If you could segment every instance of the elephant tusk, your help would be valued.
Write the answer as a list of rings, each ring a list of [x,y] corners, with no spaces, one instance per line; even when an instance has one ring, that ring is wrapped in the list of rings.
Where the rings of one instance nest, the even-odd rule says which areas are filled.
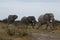
[[[32,22],[34,22],[33,19]]]
[[[50,22],[53,22],[51,19]]]

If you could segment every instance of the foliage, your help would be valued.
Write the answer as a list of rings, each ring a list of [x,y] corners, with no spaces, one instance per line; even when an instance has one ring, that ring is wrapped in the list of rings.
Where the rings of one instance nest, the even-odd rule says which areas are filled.
[[[28,35],[27,31],[21,30],[17,30],[16,33],[16,35],[20,36],[24,36]]]
[[[12,36],[16,35],[21,36],[25,36],[29,34],[27,32],[26,29],[20,29],[16,28],[13,26],[8,26],[7,31],[8,35]]]

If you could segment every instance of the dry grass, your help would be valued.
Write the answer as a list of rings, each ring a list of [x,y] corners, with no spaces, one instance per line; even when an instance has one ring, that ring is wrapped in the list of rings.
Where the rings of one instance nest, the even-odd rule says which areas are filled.
[[[0,39],[1,39],[5,40],[3,39],[8,40],[31,40],[32,36],[32,33],[40,33],[40,31],[41,33],[41,29],[36,29],[37,27],[37,25],[36,25],[34,30],[31,26],[26,27],[28,26],[22,25],[14,25],[10,27],[13,27],[13,31],[15,31],[15,32],[20,29],[21,29],[21,32],[24,31],[28,33],[30,35],[25,36],[21,36],[17,35],[11,36],[7,34],[7,28],[9,27],[8,24],[2,23],[0,23]],[[56,29],[52,31],[56,32],[60,32],[60,25],[55,26]],[[43,30],[42,31],[46,31],[43,29],[45,29],[45,25],[44,24],[42,28]],[[51,29],[46,30],[49,32],[50,30]]]

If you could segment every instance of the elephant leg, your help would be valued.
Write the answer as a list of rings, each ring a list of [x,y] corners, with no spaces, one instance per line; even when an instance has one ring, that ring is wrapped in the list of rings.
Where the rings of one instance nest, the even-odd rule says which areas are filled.
[[[53,27],[54,30],[55,28],[54,23],[52,23]]]
[[[47,24],[47,26],[48,24],[47,29],[48,27],[49,26],[52,31],[54,28],[52,23],[48,22]]]
[[[52,24],[50,26],[51,30],[54,30],[54,24],[53,23],[49,23]]]
[[[34,23],[31,24],[33,29],[34,29]]]
[[[48,28],[49,25],[50,27],[50,22],[47,21],[46,26],[46,31]]]
[[[32,25],[33,30],[34,29],[34,25]]]
[[[41,26],[42,26],[40,22],[38,24],[38,28],[37,29],[41,28]]]
[[[46,24],[46,31],[48,28],[48,24]]]

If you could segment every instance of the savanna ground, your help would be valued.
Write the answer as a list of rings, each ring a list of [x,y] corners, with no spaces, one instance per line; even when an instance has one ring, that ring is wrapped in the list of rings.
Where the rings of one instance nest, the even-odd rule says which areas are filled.
[[[55,30],[50,30],[50,28],[47,29],[49,30],[45,30],[45,25],[43,25],[42,29],[36,29],[37,27],[37,25],[36,25],[34,30],[29,24],[28,28],[26,28],[28,27],[22,24],[9,25],[5,23],[0,23],[0,40],[60,40],[60,24],[59,24],[55,26]]]

